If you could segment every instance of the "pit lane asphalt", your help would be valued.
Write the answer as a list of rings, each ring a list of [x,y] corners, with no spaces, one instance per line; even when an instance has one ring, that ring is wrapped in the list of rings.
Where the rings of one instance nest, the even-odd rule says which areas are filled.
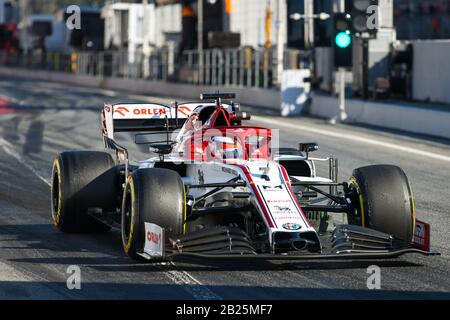
[[[315,156],[335,155],[339,158],[339,177],[346,180],[353,168],[369,164],[384,163],[399,164],[410,178],[415,195],[418,218],[431,223],[433,248],[443,254],[437,258],[409,255],[393,260],[330,262],[219,262],[184,259],[173,264],[157,265],[135,264],[122,254],[118,232],[101,235],[73,235],[60,233],[51,225],[48,184],[53,156],[66,149],[102,149],[99,107],[106,101],[113,102],[142,101],[145,97],[116,92],[0,76],[0,120],[0,298],[7,299],[211,299],[292,299],[307,298],[318,299],[341,298],[364,299],[397,298],[450,298],[450,231],[449,200],[450,196],[450,162],[442,159],[427,159],[427,152],[450,157],[449,141],[430,139],[350,125],[329,126],[321,120],[305,118],[286,119],[265,115],[258,116],[250,123],[269,126],[280,129],[281,146],[296,147],[299,141],[314,141],[320,143],[320,149]],[[368,290],[366,286],[368,265],[381,266],[381,290]],[[67,290],[67,269],[71,264],[81,267],[81,290]],[[421,155],[394,148],[352,140],[351,137],[362,137],[369,140],[424,151]],[[136,159],[144,158],[144,152],[133,145],[131,155]],[[167,102],[171,99],[151,98],[155,102]],[[313,127],[314,132],[301,130]]]

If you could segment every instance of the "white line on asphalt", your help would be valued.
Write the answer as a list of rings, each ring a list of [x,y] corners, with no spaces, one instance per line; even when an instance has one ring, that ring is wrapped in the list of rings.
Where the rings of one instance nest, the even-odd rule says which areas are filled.
[[[6,153],[11,156],[22,165],[24,166],[28,169],[47,185],[50,186],[50,182],[41,175],[30,165],[15,151],[10,143],[2,138],[0,138],[0,146],[4,151]]]
[[[182,270],[166,270],[165,275],[175,283],[179,285],[183,285],[184,289],[197,300],[221,300],[221,298],[209,289],[202,283],[187,272]],[[175,262],[170,262],[166,263],[159,263],[158,265],[163,269],[167,266],[172,267],[176,267]]]
[[[333,132],[329,130],[320,129],[309,127],[305,125],[296,125],[289,123],[285,123],[281,121],[277,120],[264,118],[264,117],[255,116],[251,119],[276,126],[280,128],[284,127],[285,128],[303,131],[322,135],[337,138],[349,140],[374,145],[404,152],[421,156],[425,158],[431,158],[443,161],[450,162],[450,157],[440,154],[429,152],[424,152],[421,150],[403,146],[397,144],[385,142],[368,138],[360,137],[348,134],[336,132]]]

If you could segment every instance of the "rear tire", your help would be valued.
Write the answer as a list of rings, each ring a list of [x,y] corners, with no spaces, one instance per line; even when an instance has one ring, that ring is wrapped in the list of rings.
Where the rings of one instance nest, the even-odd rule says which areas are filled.
[[[52,199],[51,206],[53,223],[60,231],[68,233],[79,233],[104,232],[109,231],[111,227],[93,218],[87,214],[88,208],[100,208],[104,211],[110,212],[115,210],[115,206],[117,196],[116,189],[116,175],[114,170],[110,170],[114,165],[114,161],[108,153],[91,151],[71,151],[60,153],[54,161],[52,173],[51,195]]]
[[[355,169],[349,183],[350,187],[356,191],[357,195],[354,200],[357,204],[355,208],[357,212],[356,216],[351,212],[348,216],[349,224],[356,224],[390,234],[396,238],[409,243],[412,241],[415,222],[414,202],[411,189],[406,175],[402,169],[396,166],[390,165],[373,165]]]
[[[137,253],[143,251],[145,240],[145,222],[149,223],[153,223],[165,229],[165,235],[168,237],[183,234],[184,228],[186,205],[184,185],[179,174],[171,170],[155,168],[150,168],[146,169],[139,169],[130,175],[126,186],[124,192],[122,203],[122,221],[121,225],[122,243],[125,254],[137,261],[144,261]]]

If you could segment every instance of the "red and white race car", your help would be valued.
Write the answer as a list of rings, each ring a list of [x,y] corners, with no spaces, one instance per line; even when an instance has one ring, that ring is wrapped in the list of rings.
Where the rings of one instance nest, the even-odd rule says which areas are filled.
[[[314,143],[299,143],[299,149],[279,148],[273,131],[267,128],[241,125],[250,117],[233,102],[234,94],[203,94],[200,102],[176,103],[169,106],[151,103],[104,105],[102,112],[102,130],[105,146],[116,152],[116,160],[108,152],[86,151],[70,151],[59,154],[54,161],[51,188],[53,222],[62,232],[105,232],[116,226],[120,227],[124,252],[134,259],[162,260],[182,255],[206,258],[265,259],[324,259],[391,258],[406,253],[430,254],[430,232],[429,225],[416,219],[413,197],[406,175],[400,167],[389,165],[373,165],[355,169],[348,182],[337,182],[337,160],[331,157],[323,159],[309,157],[319,147]],[[129,160],[127,149],[117,143],[114,136],[118,132],[132,132],[136,143],[146,145],[157,155],[146,160],[134,163]],[[317,177],[316,164],[320,162],[326,162],[329,167],[329,177]],[[333,217],[334,212],[346,217],[339,224]]]

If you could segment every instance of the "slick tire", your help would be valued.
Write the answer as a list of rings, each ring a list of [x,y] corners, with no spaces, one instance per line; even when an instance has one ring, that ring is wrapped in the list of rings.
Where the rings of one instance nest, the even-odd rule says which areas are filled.
[[[51,206],[53,223],[60,231],[68,233],[100,233],[109,231],[111,227],[88,215],[88,208],[92,208],[101,209],[105,212],[111,212],[116,210],[117,202],[116,174],[114,169],[110,169],[114,166],[114,161],[108,153],[91,151],[70,151],[59,154],[54,161],[53,165],[51,187]]]
[[[354,189],[357,195],[355,200],[357,205],[355,207],[357,214],[349,213],[349,223],[363,226],[393,235],[394,237],[407,243],[412,241],[415,224],[415,216],[414,201],[411,189],[406,175],[402,169],[396,166],[390,165],[373,165],[355,169],[349,183],[350,187]]]
[[[184,228],[186,209],[186,199],[184,185],[179,174],[171,170],[156,168],[149,168],[145,169],[138,169],[129,176],[124,192],[122,203],[122,221],[121,226],[122,242],[124,253],[136,261],[144,261],[137,253],[143,251],[145,240],[145,222],[155,224],[165,229],[165,236],[170,237],[182,234],[184,233]]]

